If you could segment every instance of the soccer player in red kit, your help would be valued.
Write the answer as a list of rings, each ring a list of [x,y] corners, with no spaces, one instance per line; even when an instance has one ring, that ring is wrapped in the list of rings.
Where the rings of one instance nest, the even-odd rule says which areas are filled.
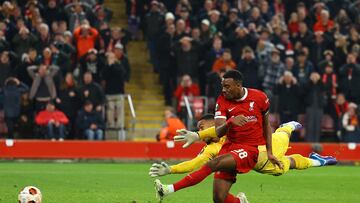
[[[171,193],[196,184],[200,182],[213,172],[216,172],[214,176],[213,202],[220,203],[224,202],[227,203],[233,202],[242,203],[247,202],[246,198],[242,193],[236,197],[229,193],[232,184],[236,182],[236,173],[248,173],[256,164],[258,156],[258,146],[266,144],[268,160],[282,169],[282,164],[272,153],[272,140],[271,136],[272,132],[268,119],[269,100],[265,94],[258,90],[246,88],[242,86],[243,76],[239,71],[234,70],[230,70],[223,76],[222,87],[222,95],[218,98],[215,115],[215,124],[217,136],[220,137],[227,135],[227,141],[222,147],[217,158],[210,161],[198,170],[188,175],[176,183],[171,185],[163,185],[159,180],[155,180],[155,188],[160,199]]]

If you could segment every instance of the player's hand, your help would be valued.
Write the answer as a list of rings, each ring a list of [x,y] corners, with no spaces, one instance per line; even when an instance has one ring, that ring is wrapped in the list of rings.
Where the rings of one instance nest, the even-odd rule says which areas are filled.
[[[192,144],[193,143],[200,140],[198,133],[186,130],[187,129],[181,129],[176,131],[177,135],[175,136],[174,137],[174,141],[177,142],[187,142],[181,147],[186,148]]]
[[[231,123],[237,125],[237,126],[241,126],[245,125],[248,121],[248,119],[243,115],[239,115],[231,118]]]
[[[281,162],[272,154],[268,154],[268,159],[270,162],[276,166],[277,166],[281,169],[283,169],[283,165],[282,162]]]
[[[153,177],[163,176],[169,174],[170,172],[170,168],[167,163],[163,162],[160,163],[162,164],[154,163],[151,167],[149,173],[150,176]]]

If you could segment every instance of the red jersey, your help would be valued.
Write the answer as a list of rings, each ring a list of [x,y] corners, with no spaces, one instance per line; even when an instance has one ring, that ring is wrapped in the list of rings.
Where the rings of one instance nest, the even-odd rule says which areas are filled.
[[[222,94],[218,98],[216,106],[215,118],[223,118],[227,120],[231,118],[242,114],[247,117],[248,121],[244,126],[238,126],[234,125],[228,130],[227,137],[229,141],[234,143],[255,146],[267,144],[263,135],[263,118],[264,114],[268,111],[269,107],[269,100],[264,92],[255,89],[245,88],[244,87],[245,93],[243,97],[236,101],[227,100]]]

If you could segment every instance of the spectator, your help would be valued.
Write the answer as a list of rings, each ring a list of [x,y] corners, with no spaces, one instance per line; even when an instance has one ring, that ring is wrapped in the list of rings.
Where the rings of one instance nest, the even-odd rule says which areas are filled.
[[[102,57],[99,55],[97,50],[95,49],[90,49],[80,60],[80,72],[82,76],[85,72],[91,72],[92,74],[93,80],[98,83],[100,83],[101,79],[100,73],[101,74],[104,63]]]
[[[227,36],[233,35],[234,32],[237,27],[242,23],[238,16],[238,10],[235,8],[231,8],[229,12],[229,19],[227,23],[225,24],[224,33]]]
[[[294,70],[295,62],[293,57],[292,56],[288,56],[287,58],[286,56],[285,63],[285,70],[293,72]]]
[[[64,113],[58,110],[56,110],[55,105],[52,101],[49,101],[46,106],[46,109],[39,112],[36,117],[35,120],[36,124],[43,128],[45,127],[46,129],[46,133],[45,138],[52,139],[50,140],[54,141],[59,138],[59,141],[63,141],[65,138],[66,128],[65,126],[70,122]]]
[[[224,52],[222,53],[222,57],[218,58],[214,63],[212,67],[212,71],[216,72],[220,70],[220,69],[224,69],[229,70],[237,68],[235,63],[232,59],[231,50],[229,49],[224,49]]]
[[[83,77],[83,81],[84,83],[80,88],[80,92],[82,99],[83,103],[84,102],[87,100],[89,100],[94,106],[96,111],[99,112],[103,110],[103,107],[105,103],[105,96],[103,91],[100,85],[97,83],[93,81],[92,74],[89,72],[85,72]]]
[[[198,80],[199,66],[199,54],[198,49],[195,44],[192,44],[192,39],[188,37],[183,37],[180,41],[180,43],[181,47],[176,49],[175,52],[176,63],[177,71],[177,76],[180,77],[185,74],[190,75],[193,79],[197,81]]]
[[[300,44],[306,47],[311,47],[312,43],[312,38],[313,40],[314,35],[312,31],[308,29],[308,25],[304,22],[299,22],[299,33],[295,39],[297,40],[295,41],[302,43]]]
[[[14,65],[15,67],[14,60],[11,60],[11,57],[12,53],[7,52],[9,51],[5,51],[0,54],[0,89],[4,86],[6,81],[8,77],[12,76],[15,74],[15,70]]]
[[[347,110],[348,108],[348,104],[349,104],[346,100],[345,96],[343,93],[339,93],[336,98],[336,101],[334,105],[335,110],[336,114],[335,120],[334,121],[335,125],[335,129],[336,129],[338,135],[342,134],[341,133],[340,128],[341,130],[342,123],[341,125],[341,120],[344,114]]]
[[[247,46],[249,46],[253,48],[255,47],[257,40],[255,32],[250,32],[244,27],[238,27],[232,36],[229,36],[229,43],[231,43],[231,48],[234,58],[235,61],[239,61],[240,56],[239,53],[242,53],[242,49]]]
[[[212,35],[210,31],[210,23],[208,19],[203,19],[201,22],[200,28],[201,34],[201,40],[205,42],[210,42],[212,39]]]
[[[324,111],[327,114],[331,115],[331,116],[335,121],[336,114],[335,110],[334,105],[336,98],[337,94],[338,80],[337,76],[334,72],[333,69],[333,65],[334,64],[330,63],[325,67],[325,71],[323,75],[322,76],[322,81],[324,85],[324,89],[326,98],[326,105]]]
[[[291,12],[291,15],[290,19],[288,23],[288,27],[291,37],[295,37],[294,38],[298,35],[299,29],[299,22],[297,13],[293,12],[292,14]]]
[[[105,121],[102,117],[99,112],[93,109],[93,105],[90,101],[86,101],[82,110],[79,112],[77,120],[77,126],[86,139],[91,140],[103,140],[104,138]]]
[[[339,75],[340,79],[340,88],[343,93],[345,93],[347,99],[356,103],[360,103],[360,66],[356,61],[356,56],[353,54],[349,54],[347,58],[347,64],[343,65],[340,69]]]
[[[186,129],[186,127],[184,124],[176,115],[173,108],[169,108],[165,110],[165,122],[164,127],[160,130],[160,134],[157,136],[157,140],[161,142],[172,141],[174,136],[178,133],[175,132],[180,129]]]
[[[223,26],[224,26],[221,18],[220,17],[220,12],[218,10],[212,9],[208,14],[210,23],[210,27],[209,29],[211,34],[214,35],[219,32],[222,32],[223,30]]]
[[[305,98],[306,112],[306,140],[309,142],[319,142],[321,134],[321,124],[323,113],[323,109],[325,105],[324,96],[324,89],[319,73],[313,72],[310,76],[310,80],[303,89],[304,93],[303,94],[303,98]]]
[[[298,54],[297,61],[296,65],[294,67],[293,72],[298,81],[299,81],[299,85],[302,86],[308,83],[311,73],[315,71],[313,65],[310,61],[307,60],[307,54],[303,51]]]
[[[319,31],[323,32],[327,32],[331,30],[334,26],[334,22],[331,20],[330,19],[330,15],[328,10],[323,9],[320,14],[320,18],[314,25],[314,29],[313,27],[314,32],[318,32]]]
[[[296,79],[290,71],[285,71],[283,75],[280,79],[274,90],[274,95],[278,95],[278,111],[280,115],[280,121],[281,123],[285,123],[290,121],[294,121],[298,120],[297,117],[299,113],[300,94],[301,92]]]
[[[117,60],[114,53],[108,51],[107,56],[107,64],[104,69],[102,73],[103,78],[102,79],[102,85],[104,89],[106,95],[107,105],[107,123],[109,128],[118,128],[122,127],[121,122],[122,118],[120,117],[123,115],[122,110],[123,110],[121,104],[122,94],[124,94],[124,90],[126,71],[124,65]]]
[[[64,10],[68,18],[69,26],[70,31],[74,31],[79,25],[80,27],[80,22],[82,22],[87,19],[87,16],[85,11],[84,10],[83,6],[86,6],[86,4],[82,4],[81,2],[75,2],[73,3],[67,4],[64,8]]]
[[[351,103],[348,105],[348,109],[344,115],[342,119],[342,124],[345,132],[343,137],[343,141],[346,142],[360,142],[360,131],[359,116],[357,112],[357,106],[355,103]]]
[[[18,122],[18,126],[17,130],[21,138],[33,138],[40,135],[34,135],[33,127],[34,125],[34,108],[29,98],[29,94],[28,92],[21,94],[20,112],[21,110]],[[38,138],[40,138],[40,137],[36,137]]]
[[[58,5],[61,3],[59,3],[55,0],[49,0],[46,5],[43,12],[43,17],[46,22],[48,25],[52,25],[53,23],[61,20],[65,20],[64,14],[62,9],[62,5]]]
[[[74,39],[76,44],[77,52],[77,56],[79,60],[82,56],[83,56],[90,50],[95,48],[96,40],[97,42],[99,34],[98,31],[94,28],[90,27],[89,22],[85,20],[83,22],[82,20],[81,26],[77,27],[74,31],[73,36],[74,34]]]
[[[221,95],[222,91],[222,86],[221,84],[223,76],[226,72],[226,70],[224,69],[222,69],[217,72],[212,72],[208,73],[207,77],[206,94],[204,94],[208,97],[209,101],[209,106],[211,107],[215,107],[215,103],[217,98]],[[212,109],[214,108],[210,108],[208,109]]]
[[[326,35],[321,31],[319,31],[315,33],[315,38],[310,47],[310,60],[313,64],[317,64],[318,62],[323,60],[324,56],[323,54],[325,50],[330,49],[331,49],[331,47],[328,40]]]
[[[37,60],[36,62],[37,57],[37,53],[36,49],[32,48],[30,48],[29,51],[22,56],[21,59],[20,65],[17,67],[16,71],[16,75],[19,80],[23,82],[28,86],[31,86],[32,82],[32,79],[28,73],[27,70],[28,67],[31,66],[37,65]]]
[[[350,29],[351,23],[352,25],[352,21],[349,17],[346,10],[344,9],[340,9],[336,17],[335,16],[335,21],[339,28],[338,29],[341,34],[347,34]],[[334,26],[336,26],[335,24]]]
[[[266,70],[264,79],[263,84],[264,91],[268,94],[268,96],[271,100],[272,96],[272,93],[273,89],[285,70],[285,66],[280,60],[280,51],[275,48],[272,51],[270,64],[268,66]]]
[[[129,40],[128,33],[128,31],[123,28],[117,27],[115,27],[111,29],[111,37],[109,40],[105,40],[110,42],[106,43],[105,42],[106,51],[114,51],[115,48],[116,50],[116,45],[121,44],[123,47],[124,52],[126,52],[126,46]]]
[[[324,51],[324,53],[325,59],[319,62],[319,64],[317,66],[319,71],[317,72],[322,75],[324,73],[326,66],[330,65],[328,64],[333,64],[333,57],[334,53],[330,50],[328,50]],[[335,71],[333,72],[338,73],[337,67],[335,65]]]
[[[157,37],[158,37],[161,32],[161,29],[164,23],[164,16],[160,13],[159,6],[159,2],[154,0],[155,1],[151,1],[151,5],[150,12],[146,15],[145,20],[145,37],[146,35],[148,50],[149,48],[151,62],[154,68],[154,71],[158,71],[158,64],[156,54],[157,49],[156,44]]]
[[[346,63],[347,63],[347,55],[349,54],[349,50],[348,48],[349,44],[347,40],[347,37],[342,35],[338,35],[336,38],[335,44],[335,48],[334,53],[335,51],[335,57],[334,61],[336,66],[339,67],[340,67]]]
[[[73,77],[72,73],[67,73],[64,80],[62,82],[59,91],[58,98],[56,99],[56,103],[58,106],[59,110],[61,110],[66,115],[70,122],[69,125],[69,138],[74,138],[75,133],[76,135],[75,128],[75,124],[77,113],[79,110],[81,106],[81,96],[76,82]]]
[[[38,41],[39,39],[38,45],[38,49],[41,50],[42,50],[50,45],[51,41],[49,29],[49,26],[47,24],[43,23],[42,23],[37,27],[38,37]]]
[[[5,86],[3,91],[4,97],[4,102],[3,106],[5,115],[5,120],[8,130],[8,138],[14,138],[14,134],[15,126],[19,118],[21,110],[21,98],[22,94],[28,90],[28,88],[25,84],[20,82],[17,78],[9,77],[5,82]]]
[[[159,63],[160,79],[162,83],[164,92],[165,100],[166,105],[171,105],[171,101],[173,89],[175,85],[172,84],[177,81],[176,80],[176,70],[171,66],[172,62],[171,63],[172,55],[172,48],[175,42],[174,41],[175,26],[172,24],[167,26],[166,30],[159,38],[157,45],[158,49],[157,50],[157,55]]]
[[[32,34],[25,26],[20,28],[18,34],[14,36],[14,37],[12,40],[12,44],[14,52],[19,56],[23,56],[21,55],[28,52],[30,48],[34,48],[37,46],[38,42],[38,41],[37,37],[33,34]]]
[[[205,58],[206,58],[204,66],[204,73],[202,74],[205,74],[211,71],[214,63],[217,59],[221,57],[224,51],[221,38],[215,37],[212,42],[212,48],[206,53]]]
[[[130,80],[131,70],[129,62],[127,57],[124,52],[124,46],[122,44],[118,43],[115,46],[114,51],[114,55],[116,59],[124,69],[124,78],[125,82],[129,82]]]
[[[200,92],[199,87],[198,85],[193,83],[192,80],[192,78],[188,75],[184,75],[181,80],[180,84],[176,89],[174,95],[177,101],[177,108],[178,112],[181,112],[183,107],[185,107],[184,96],[192,97],[195,96],[200,96]]]
[[[38,111],[43,109],[45,104],[47,103],[51,100],[55,99],[57,95],[56,88],[54,81],[54,78],[57,73],[59,69],[58,67],[54,65],[48,66],[42,64],[38,66],[31,66],[27,67],[28,73],[33,80],[32,85],[30,91],[30,98],[31,100],[35,100],[36,110]]]
[[[244,79],[243,84],[245,87],[254,88],[260,88],[261,86],[261,80],[259,77],[259,64],[251,47],[247,46],[248,47],[244,47],[242,54],[241,60],[239,62],[238,66],[238,70],[247,76]]]

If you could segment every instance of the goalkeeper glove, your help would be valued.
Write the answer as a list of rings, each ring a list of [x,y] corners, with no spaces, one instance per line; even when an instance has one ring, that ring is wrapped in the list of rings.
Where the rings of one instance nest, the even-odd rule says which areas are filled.
[[[181,147],[186,148],[192,144],[193,143],[200,140],[200,138],[197,132],[195,132],[189,131],[185,129],[181,129],[176,131],[177,135],[175,136],[174,137],[174,141],[177,142],[187,142]]]
[[[167,163],[163,162],[160,163],[162,164],[154,163],[151,167],[149,173],[150,176],[153,177],[163,176],[168,174],[171,173],[170,167],[169,167]]]

